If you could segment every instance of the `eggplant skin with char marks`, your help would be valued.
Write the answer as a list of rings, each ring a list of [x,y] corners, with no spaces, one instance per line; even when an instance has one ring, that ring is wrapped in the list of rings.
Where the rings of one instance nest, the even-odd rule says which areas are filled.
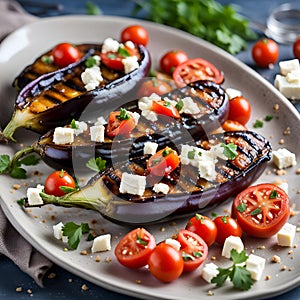
[[[11,120],[3,130],[3,134],[5,138],[14,140],[13,135],[16,129],[22,127],[40,133],[45,133],[54,127],[67,125],[73,119],[78,119],[87,106],[92,102],[96,103],[98,107],[107,103],[118,103],[119,99],[132,90],[141,79],[148,75],[151,65],[151,60],[149,52],[143,45],[136,45],[139,55],[138,64],[138,68],[126,74],[125,73],[112,70],[101,64],[100,67],[103,81],[94,89],[87,92],[81,79],[81,73],[86,69],[85,62],[89,56],[99,54],[101,50],[101,45],[90,45],[90,48],[82,59],[64,68],[48,73],[43,74],[25,85],[19,93],[16,100],[13,115]],[[23,86],[28,78],[30,66],[24,74],[19,76],[15,81],[17,86]]]
[[[44,204],[51,204],[68,207],[72,206],[96,210],[106,218],[116,223],[131,225],[155,223],[176,218],[195,212],[201,212],[215,205],[222,203],[230,197],[234,196],[257,180],[264,170],[271,157],[271,145],[263,136],[251,131],[237,131],[211,135],[208,139],[197,140],[196,144],[199,149],[209,150],[213,145],[224,144],[235,144],[237,154],[234,158],[228,159],[218,158],[215,166],[216,176],[214,180],[209,181],[200,176],[198,169],[190,165],[181,164],[167,176],[156,178],[148,172],[146,166],[149,155],[132,158],[126,162],[121,163],[108,168],[91,179],[88,184],[78,191],[68,194],[63,197],[56,197],[41,194]],[[119,192],[123,173],[129,173],[146,177],[147,184],[142,196]],[[165,194],[152,190],[155,182],[163,183],[169,187],[169,192]]]

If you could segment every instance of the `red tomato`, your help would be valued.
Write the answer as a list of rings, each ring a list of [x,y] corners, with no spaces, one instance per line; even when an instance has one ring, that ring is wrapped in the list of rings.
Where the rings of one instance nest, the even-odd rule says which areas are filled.
[[[211,219],[206,216],[200,215],[201,214],[197,214],[189,220],[185,228],[185,229],[195,233],[201,237],[205,242],[207,246],[211,246],[215,241],[217,236],[217,228],[215,224],[212,219]]]
[[[69,43],[61,43],[54,47],[52,51],[53,61],[54,59],[54,64],[55,64],[60,67],[64,67],[70,64],[75,62],[80,59],[81,55],[78,49],[74,46]]]
[[[149,96],[153,93],[160,95],[170,92],[172,89],[170,85],[164,80],[161,80],[157,78],[153,77],[153,78],[147,80],[143,82],[139,89],[137,93],[138,98],[140,98],[144,96]]]
[[[170,282],[176,279],[181,275],[183,271],[184,263],[181,255],[179,251],[178,251],[173,247],[169,245],[164,242],[158,244],[151,254],[148,261],[149,269],[152,275],[162,282]]]
[[[169,147],[167,147],[159,151],[150,157],[147,163],[147,169],[152,175],[159,176],[164,176],[169,174],[170,173],[179,166],[180,160],[178,155],[177,152]]]
[[[184,51],[180,50],[173,50],[166,53],[161,57],[160,62],[160,67],[163,72],[171,75],[177,66],[187,61],[188,60],[188,56],[187,55]]]
[[[278,232],[286,222],[290,215],[290,208],[287,194],[279,187],[273,184],[259,184],[247,188],[235,197],[232,208],[232,214],[237,220],[244,232],[251,236],[263,238],[269,238]]]
[[[182,87],[186,85],[191,82],[199,80],[210,80],[220,84],[224,81],[224,77],[222,72],[219,69],[209,62],[203,59],[199,58],[190,59],[176,67],[173,73],[173,78],[175,82],[178,87]]]
[[[123,29],[123,30],[121,33],[121,39],[122,43],[125,43],[127,41],[132,41],[133,43],[140,44],[146,46],[148,42],[149,38],[149,35],[146,29],[143,27],[139,25],[132,25]]]
[[[61,187],[65,187],[73,189],[77,188],[76,187],[76,183],[73,177],[63,170],[59,171],[56,171],[52,173],[46,178],[44,188],[46,193],[50,195],[58,196],[62,196],[66,194],[61,188]]]
[[[117,259],[121,264],[129,268],[136,269],[144,266],[148,264],[148,260],[152,252],[156,246],[156,242],[154,236],[147,231],[143,228],[138,228],[131,231],[122,238],[117,245],[114,252]]]
[[[300,35],[296,40],[293,45],[293,50],[294,56],[298,59],[300,59]]]
[[[180,118],[180,116],[179,112],[176,107],[169,102],[168,101],[160,100],[156,100],[152,102],[152,105],[151,110],[157,113],[158,114],[160,114],[175,118]]]
[[[225,131],[238,131],[247,130],[247,127],[246,127],[240,123],[236,121],[232,120],[229,120],[229,119],[225,121],[222,125],[222,129]]]
[[[134,118],[130,113],[125,110],[124,109],[122,114],[122,111],[117,111],[111,112],[108,119],[108,123],[106,128],[106,132],[108,136],[112,138],[118,135],[128,136],[131,132],[136,126],[136,123]]]
[[[277,62],[279,55],[279,50],[278,46],[276,42],[270,39],[264,38],[264,39],[257,41],[254,45],[252,49],[252,55],[253,59],[258,66],[264,68],[270,67],[268,66]]]
[[[247,99],[242,96],[238,96],[233,98],[232,98],[229,103],[229,112],[228,119],[231,120],[236,121],[243,125],[244,125],[249,121],[251,114],[251,107],[250,103]]]
[[[232,218],[228,216],[219,216],[214,219],[217,229],[217,235],[216,242],[221,245],[223,245],[226,238],[230,236],[236,236],[241,237],[242,235],[242,230],[240,226],[235,219]]]
[[[204,240],[200,236],[195,233],[188,230],[180,230],[177,239],[181,243],[181,247],[180,251],[183,258],[184,264],[184,271],[189,272],[193,271],[200,266],[207,257],[208,253],[208,247]]]

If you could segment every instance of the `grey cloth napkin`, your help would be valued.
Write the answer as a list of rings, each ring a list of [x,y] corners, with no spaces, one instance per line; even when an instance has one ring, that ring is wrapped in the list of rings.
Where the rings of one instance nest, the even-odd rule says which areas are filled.
[[[52,266],[54,264],[34,249],[15,229],[8,220],[0,207],[0,254],[4,255],[11,259],[19,268],[31,276],[39,286],[43,287],[43,277]],[[10,0],[0,0],[0,41],[11,32],[21,26],[29,22],[36,20],[37,18],[25,12],[19,4]]]

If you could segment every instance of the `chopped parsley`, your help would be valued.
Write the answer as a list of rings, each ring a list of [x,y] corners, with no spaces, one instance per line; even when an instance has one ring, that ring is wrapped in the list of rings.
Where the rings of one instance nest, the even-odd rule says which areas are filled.
[[[272,191],[269,197],[270,199],[274,199],[278,198],[278,193],[275,189],[273,190]]]
[[[189,159],[194,159],[195,158],[196,150],[194,149],[190,151],[189,151],[187,155]]]
[[[74,119],[73,118],[70,124],[70,127],[73,129],[78,129],[78,125],[76,124],[76,120]]]
[[[267,121],[267,122],[272,120],[273,119],[273,115],[268,115],[265,117],[265,121]]]
[[[237,149],[237,145],[236,145],[233,143],[226,144],[222,143],[221,142],[221,147],[225,148],[224,149],[223,154],[230,160],[232,160],[236,158],[238,154]]]
[[[106,160],[105,160],[100,157],[96,157],[98,158],[92,158],[86,163],[86,167],[87,167],[92,170],[97,172],[101,172],[101,171],[105,170],[106,166]]]
[[[181,111],[184,105],[183,101],[181,100],[179,100],[175,106],[175,108],[179,111]]]
[[[253,126],[255,128],[262,128],[264,124],[262,120],[256,120]]]
[[[256,208],[255,210],[251,211],[250,215],[253,216],[260,214],[262,211],[262,209],[260,208]]]
[[[119,120],[129,120],[130,118],[130,116],[127,110],[123,108],[120,109],[120,114],[115,117]]]
[[[91,68],[97,65],[97,60],[93,57],[91,56],[87,58],[85,62],[85,66],[88,68]]]
[[[130,54],[128,50],[122,47],[119,47],[118,49],[118,53],[120,56],[125,58],[130,56]]]
[[[242,213],[243,212],[247,209],[247,205],[243,202],[241,203],[240,204],[240,205],[236,207],[237,210]]]

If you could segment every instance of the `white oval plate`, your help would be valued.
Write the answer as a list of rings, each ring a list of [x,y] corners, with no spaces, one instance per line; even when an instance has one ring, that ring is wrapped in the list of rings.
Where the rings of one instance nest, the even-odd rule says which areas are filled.
[[[297,248],[292,255],[288,255],[289,248],[276,247],[276,237],[265,240],[244,238],[248,253],[252,250],[258,255],[267,258],[266,267],[262,279],[247,292],[235,291],[229,283],[221,288],[217,288],[201,279],[201,268],[190,274],[185,274],[175,281],[169,284],[160,283],[150,275],[146,269],[135,271],[129,270],[121,266],[114,257],[113,251],[93,255],[90,250],[91,242],[81,241],[77,250],[64,252],[65,245],[53,237],[52,225],[61,222],[93,222],[93,228],[98,232],[112,233],[112,243],[113,249],[119,238],[131,229],[110,223],[95,212],[76,209],[67,209],[48,206],[25,211],[17,204],[17,200],[26,195],[26,184],[33,186],[44,181],[44,176],[52,170],[42,163],[38,167],[27,168],[29,177],[26,181],[15,180],[3,175],[0,178],[1,187],[2,207],[10,221],[21,234],[38,250],[54,262],[77,275],[98,285],[118,292],[146,299],[160,298],[167,299],[193,299],[205,297],[209,290],[213,290],[214,294],[210,299],[245,299],[269,297],[282,293],[298,285],[300,281],[300,253]],[[15,93],[11,86],[13,80],[21,70],[38,56],[59,42],[66,41],[75,43],[92,42],[99,43],[109,36],[118,39],[121,29],[128,25],[139,22],[149,31],[150,37],[149,49],[153,59],[153,67],[157,66],[158,60],[166,51],[173,49],[181,49],[186,51],[190,57],[202,57],[212,62],[224,72],[226,78],[224,87],[231,87],[241,90],[244,96],[251,101],[253,110],[249,126],[251,128],[256,119],[262,119],[268,115],[274,115],[273,121],[264,122],[263,128],[256,130],[270,140],[274,149],[285,147],[300,157],[300,150],[296,143],[300,128],[299,115],[295,109],[274,87],[255,72],[232,56],[204,41],[178,30],[148,22],[125,18],[97,16],[63,16],[65,17],[46,18],[19,29],[4,40],[0,47],[0,88],[1,126],[10,119],[13,106]],[[289,193],[292,204],[298,201],[299,178],[296,174],[297,166],[288,169],[285,176],[277,176],[274,171],[274,165],[270,162],[267,170],[257,182],[272,182],[276,180],[287,180],[289,185]],[[184,228],[187,219],[147,227],[159,241],[171,236],[179,229]],[[31,144],[38,136],[20,128],[16,136],[20,143]],[[210,249],[208,263],[213,255],[217,257],[216,263],[224,266],[230,262],[221,258],[221,247],[214,246]],[[0,145],[0,153],[7,153],[12,155],[19,144]],[[230,205],[227,203],[211,211],[224,214]],[[281,264],[272,263],[271,259],[274,254],[281,256]],[[12,190],[13,183],[21,183],[22,189]],[[298,217],[294,216],[289,222],[298,225]],[[288,126],[291,131],[291,135],[282,135]],[[279,104],[280,110],[276,112],[272,109],[275,104]],[[79,255],[83,249],[88,250],[88,255]],[[94,262],[97,255],[101,257],[101,263]],[[287,265],[287,271],[281,271],[281,265]],[[296,234],[295,244],[299,244],[300,237]],[[41,173],[37,176],[32,173],[37,169]],[[267,274],[272,277],[268,281],[264,279]],[[280,146],[279,141],[284,138],[284,144]],[[257,249],[263,245],[265,250]],[[111,261],[107,262],[108,257]]]

